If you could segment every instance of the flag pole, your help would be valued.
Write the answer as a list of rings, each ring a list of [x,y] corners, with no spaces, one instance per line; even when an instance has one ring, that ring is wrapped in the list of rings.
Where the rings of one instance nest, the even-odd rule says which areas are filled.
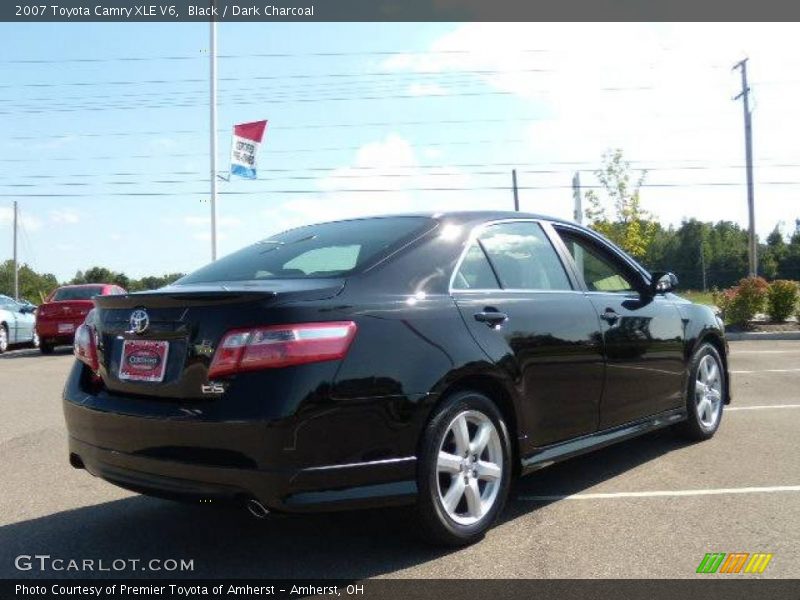
[[[216,52],[216,22],[212,16],[210,23],[210,150],[210,173],[211,241],[211,258],[213,262],[217,257],[217,215],[216,208],[217,186],[217,168],[216,164],[217,156],[217,107]]]

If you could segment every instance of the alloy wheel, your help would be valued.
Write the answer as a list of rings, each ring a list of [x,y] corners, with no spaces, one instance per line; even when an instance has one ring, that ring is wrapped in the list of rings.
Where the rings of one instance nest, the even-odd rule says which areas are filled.
[[[499,434],[495,425],[489,417],[477,410],[469,410],[459,413],[449,424],[440,446],[437,461],[437,473],[439,500],[447,515],[455,522],[462,525],[472,525],[483,519],[495,504],[501,487],[503,472],[503,453]]]
[[[701,360],[698,366],[695,384],[695,400],[698,419],[702,427],[706,429],[712,429],[719,419],[722,407],[722,380],[720,367],[716,359],[711,354],[706,354]]]
[[[8,334],[6,328],[0,324],[0,353],[5,352],[8,347]]]

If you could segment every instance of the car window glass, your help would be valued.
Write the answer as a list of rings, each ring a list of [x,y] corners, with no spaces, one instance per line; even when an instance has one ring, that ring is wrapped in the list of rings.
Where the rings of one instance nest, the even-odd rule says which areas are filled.
[[[494,225],[485,229],[479,239],[504,289],[545,290],[568,290],[572,288],[563,265],[546,235],[538,223],[528,222],[518,222]]]
[[[357,264],[360,249],[360,245],[352,244],[341,246],[331,246],[310,250],[285,263],[282,267],[283,272],[298,270],[303,275],[309,275],[322,272],[337,271],[351,271]]]
[[[345,276],[367,266],[371,260],[402,245],[435,226],[435,221],[426,217],[411,217],[399,216],[342,221],[302,227],[273,236],[216,261],[178,280],[176,285],[222,281],[243,281],[257,279],[323,278]]]
[[[591,291],[618,293],[625,293],[635,291],[635,287],[626,268],[607,252],[602,250],[588,240],[568,232],[561,231],[559,233],[573,258],[578,269],[582,274],[587,287]]]
[[[88,300],[97,295],[101,294],[103,290],[103,286],[88,286],[86,287],[76,287],[72,288],[68,287],[58,289],[50,300],[52,301],[83,300]]]
[[[499,285],[486,256],[483,250],[477,242],[473,242],[470,246],[466,253],[459,269],[454,278],[453,285],[453,289],[499,289]]]

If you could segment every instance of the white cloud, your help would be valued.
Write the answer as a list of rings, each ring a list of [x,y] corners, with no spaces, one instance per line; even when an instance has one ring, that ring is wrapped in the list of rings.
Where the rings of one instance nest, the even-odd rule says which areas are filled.
[[[203,227],[210,228],[210,216],[202,216],[190,215],[184,217],[183,220],[184,224],[194,228],[199,228]],[[218,227],[233,228],[238,227],[243,223],[239,218],[227,216],[217,216],[217,223]]]
[[[32,232],[41,229],[42,225],[42,221],[37,217],[23,210],[19,210],[18,215],[18,223],[25,231]],[[13,213],[13,208],[9,206],[10,207],[0,207],[0,223],[4,224],[9,224],[13,223],[14,214]]]
[[[80,220],[78,213],[72,209],[67,208],[63,209],[50,210],[49,217],[52,222],[59,224],[77,224]]]
[[[440,96],[448,94],[447,90],[437,83],[415,82],[408,86],[407,94],[414,96]]]
[[[262,212],[276,228],[286,228],[308,223],[368,215],[394,213],[476,209],[496,206],[496,196],[474,188],[476,184],[468,173],[451,166],[428,167],[420,163],[416,151],[410,142],[398,134],[389,134],[383,139],[365,144],[357,152],[351,164],[340,168],[316,181],[320,193],[289,200],[281,204],[280,209],[269,209]]]
[[[800,168],[758,168],[758,162],[796,163],[800,124],[795,112],[800,98],[800,81],[790,75],[800,66],[800,46],[796,45],[797,27],[792,24],[629,24],[469,23],[459,26],[432,43],[428,53],[394,56],[383,62],[383,68],[412,72],[491,71],[475,76],[487,87],[523,98],[541,119],[526,126],[530,142],[522,154],[530,170],[541,169],[541,163],[584,162],[583,184],[594,184],[591,172],[605,149],[620,147],[628,160],[645,162],[655,166],[685,166],[687,162],[717,168],[698,170],[652,170],[647,178],[650,184],[678,183],[687,185],[675,188],[645,188],[642,203],[667,222],[677,223],[682,217],[746,221],[745,187],[710,187],[690,184],[717,182],[744,183],[744,170],[719,167],[744,164],[742,104],[732,99],[740,89],[739,74],[730,68],[747,53],[754,98],[754,138],[757,181],[800,181]],[[520,172],[521,185],[531,187],[566,186],[562,189],[522,190],[525,206],[547,206],[546,212],[568,217],[571,213],[570,166],[562,164],[558,174],[526,173],[524,163]],[[789,203],[797,196],[800,186],[756,185],[758,231],[763,236],[782,218],[795,218]]]

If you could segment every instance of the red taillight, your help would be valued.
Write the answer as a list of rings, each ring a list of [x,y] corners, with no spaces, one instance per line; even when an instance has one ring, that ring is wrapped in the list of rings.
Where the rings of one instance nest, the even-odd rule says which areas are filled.
[[[96,342],[93,327],[83,322],[75,331],[73,348],[76,358],[89,366],[94,373],[99,369],[99,365]]]
[[[349,321],[344,321],[270,326],[229,331],[224,336],[216,351],[208,373],[209,378],[224,376],[239,372],[341,359],[345,356],[356,332],[356,323]]]

